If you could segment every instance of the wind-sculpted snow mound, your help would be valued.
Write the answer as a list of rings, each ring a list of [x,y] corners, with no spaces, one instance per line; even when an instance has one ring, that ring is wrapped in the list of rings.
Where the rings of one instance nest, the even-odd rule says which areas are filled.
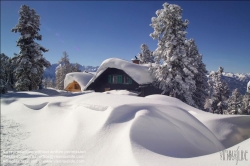
[[[231,165],[220,160],[220,151],[231,146],[237,145],[241,146],[246,150],[250,150],[249,142],[250,130],[250,116],[229,116],[215,115],[207,113],[189,106],[177,99],[160,95],[153,95],[145,98],[141,97],[114,94],[94,93],[83,94],[68,96],[56,96],[42,95],[35,93],[21,92],[26,94],[22,98],[20,94],[13,93],[9,93],[8,96],[1,98],[1,115],[5,117],[1,124],[1,129],[5,129],[1,136],[6,143],[1,146],[1,150],[6,151],[18,149],[20,151],[24,150],[37,151],[85,151],[84,158],[84,164],[78,165],[98,166],[130,165],[134,166],[145,165],[160,165],[164,166],[169,165],[197,165],[203,162],[203,165]],[[11,135],[6,135],[9,125],[8,120],[10,120],[22,126],[17,130],[13,130]],[[77,165],[76,163],[67,163],[67,165]],[[53,163],[53,165],[63,165],[60,163]],[[237,165],[248,165],[242,162]],[[21,133],[27,133],[24,138]],[[31,154],[27,154],[26,159],[30,157]],[[235,161],[231,164],[235,165]]]
[[[213,134],[199,121],[191,115],[184,110],[180,108],[171,106],[167,107],[163,105],[150,105],[133,104],[129,105],[124,105],[113,109],[108,118],[104,126],[104,127],[108,127],[113,126],[118,123],[126,123],[127,126],[129,126],[129,141],[137,144],[144,148],[156,153],[167,156],[182,158],[190,157],[194,157],[204,155],[216,152],[223,150],[223,146],[221,144]]]

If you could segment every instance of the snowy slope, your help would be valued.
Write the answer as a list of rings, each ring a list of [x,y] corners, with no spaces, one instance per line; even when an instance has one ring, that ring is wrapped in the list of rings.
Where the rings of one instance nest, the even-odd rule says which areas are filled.
[[[96,93],[68,93],[64,97],[60,91],[57,96],[50,96],[51,92],[47,91],[39,92],[26,92],[10,93],[2,96],[1,101],[1,141],[1,154],[3,159],[7,159],[5,152],[11,150],[21,151],[26,150],[30,153],[20,154],[28,162],[32,155],[32,151],[73,151],[84,152],[83,158],[84,163],[78,164],[71,162],[66,165],[109,166],[125,165],[138,166],[152,166],[157,165],[161,166],[204,165],[235,165],[237,161],[224,161],[220,159],[221,154],[219,151],[231,147],[230,150],[236,150],[239,145],[242,150],[248,150],[248,155],[250,150],[250,116],[216,115],[199,110],[189,106],[177,99],[166,96],[158,95],[152,95],[145,98],[127,95]],[[44,158],[40,158],[34,165],[48,165]],[[247,161],[239,161],[236,165],[249,166],[249,156]],[[58,161],[57,157],[49,161]],[[61,163],[53,163],[53,165],[61,165]],[[55,153],[49,154],[53,157]],[[13,158],[7,161],[13,161]]]

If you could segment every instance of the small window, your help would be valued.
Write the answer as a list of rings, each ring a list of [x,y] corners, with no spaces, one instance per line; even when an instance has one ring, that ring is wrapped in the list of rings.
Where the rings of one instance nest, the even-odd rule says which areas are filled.
[[[126,84],[132,84],[132,79],[130,77],[126,76],[124,76],[124,80],[123,83]]]
[[[112,83],[113,83],[117,84],[118,82],[118,75],[113,75]]]
[[[109,83],[113,82],[111,81],[112,77],[112,75],[109,75],[108,78],[108,83]]]

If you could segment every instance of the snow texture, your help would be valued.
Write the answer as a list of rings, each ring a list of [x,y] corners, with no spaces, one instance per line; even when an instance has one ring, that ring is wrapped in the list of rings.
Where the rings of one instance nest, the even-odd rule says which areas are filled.
[[[162,95],[152,95],[144,98],[135,96],[99,93],[67,93],[67,96],[63,96],[61,91],[54,91],[61,95],[51,95],[53,90],[47,91],[42,90],[35,92],[24,92],[10,93],[2,95],[1,102],[1,120],[1,158],[8,159],[5,165],[13,160],[7,158],[5,151],[56,151],[85,151],[84,156],[84,163],[78,165],[97,166],[97,165],[108,166],[137,166],[141,165],[150,166],[156,165],[163,166],[204,165],[204,166],[213,165],[228,166],[236,164],[236,160],[221,160],[221,150],[227,149],[232,151],[237,149],[247,151],[247,160],[238,161],[237,166],[249,166],[250,136],[250,116],[234,115],[218,115],[205,112],[190,106],[174,98]],[[30,154],[24,153],[22,158],[26,161],[31,160]],[[68,163],[65,165],[77,165],[76,163]],[[60,162],[52,165],[63,165]],[[40,165],[36,163],[29,165]],[[47,164],[39,160],[40,163]]]
[[[121,59],[115,58],[111,58],[104,61],[103,61],[96,73],[96,74],[90,81],[86,86],[85,89],[93,82],[94,82],[96,78],[100,75],[108,68],[114,68],[122,70],[127,74],[136,82],[139,84],[143,84],[152,83],[153,79],[149,71],[148,72],[149,68],[148,65],[136,64]]]
[[[81,90],[83,90],[89,81],[94,75],[90,73],[82,72],[74,72],[66,74],[64,81],[64,89],[71,83],[74,81],[75,81],[81,86]]]

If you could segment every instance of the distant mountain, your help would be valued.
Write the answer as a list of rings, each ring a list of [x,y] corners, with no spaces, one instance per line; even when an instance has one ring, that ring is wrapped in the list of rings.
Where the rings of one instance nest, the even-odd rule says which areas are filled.
[[[57,64],[52,64],[50,68],[47,68],[44,72],[43,76],[44,78],[48,78],[55,79],[55,75],[56,67],[59,65]],[[98,70],[99,66],[93,67],[95,66],[88,66],[80,65],[79,63],[79,67],[81,71],[86,71],[84,70],[91,72],[96,72]]]
[[[236,74],[229,72],[224,72],[223,74],[223,78],[228,84],[231,91],[237,88],[238,88],[241,93],[241,94],[245,94],[247,89],[247,84],[250,80],[250,73],[243,74],[242,72],[241,74],[237,73]]]
[[[237,73],[235,74],[231,72],[224,72],[222,73],[223,75],[222,79],[227,82],[231,92],[235,89],[238,88],[241,93],[241,94],[245,94],[246,92],[247,84],[249,80],[250,82],[250,73],[245,73],[247,74],[241,73]]]

